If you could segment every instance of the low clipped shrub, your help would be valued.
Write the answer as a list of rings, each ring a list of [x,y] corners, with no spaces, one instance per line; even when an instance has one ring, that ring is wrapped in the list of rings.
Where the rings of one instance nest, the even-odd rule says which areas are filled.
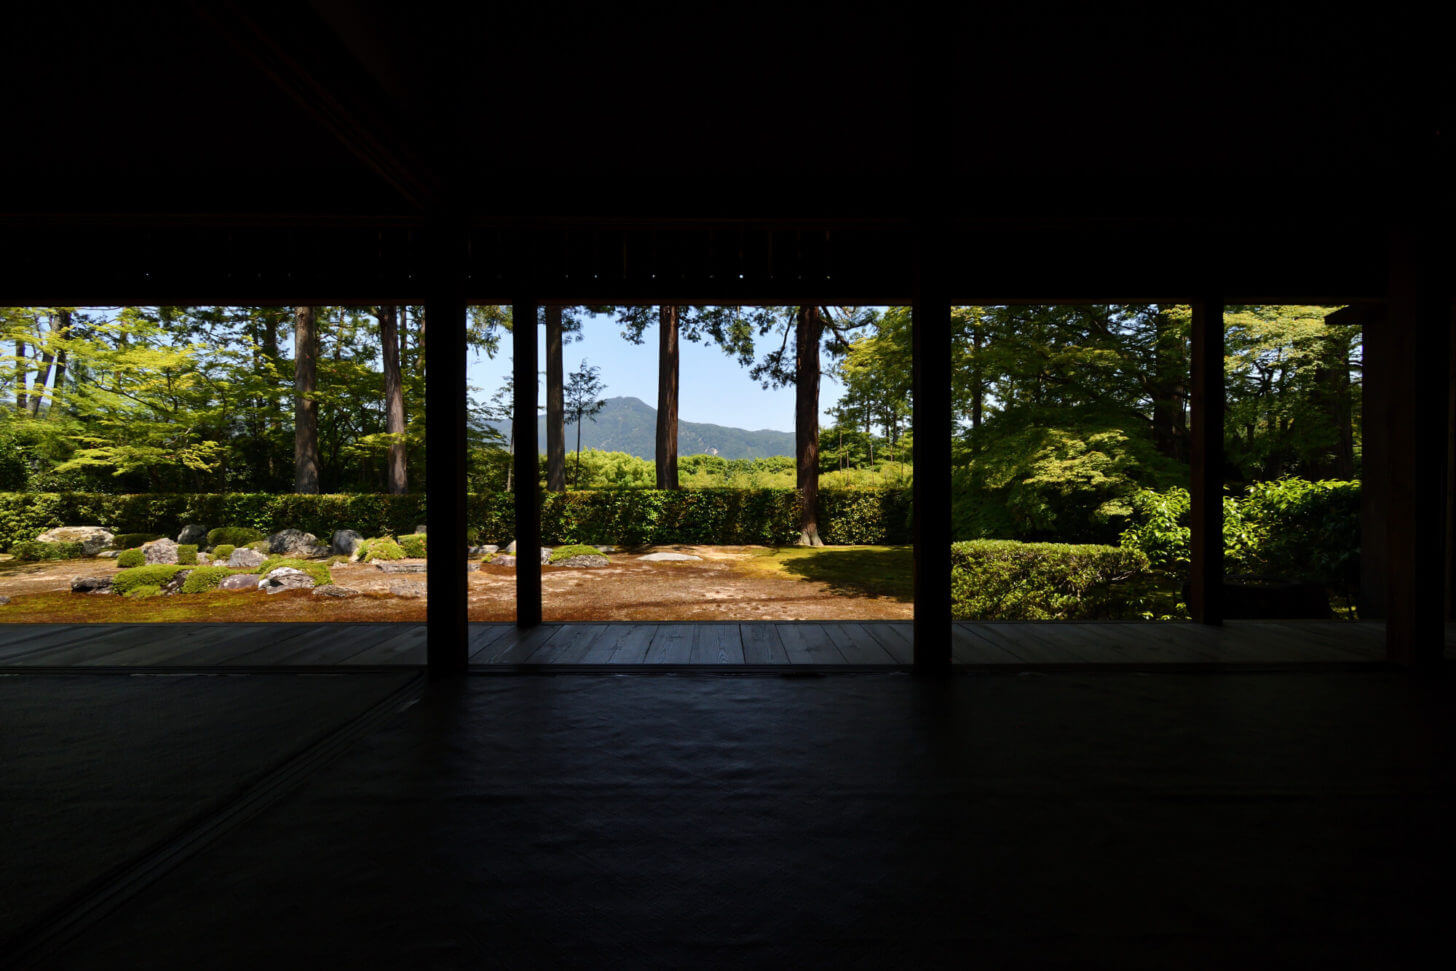
[[[118,567],[123,568],[129,568],[142,566],[146,563],[145,554],[141,549],[127,549],[119,554],[116,559]]]
[[[177,547],[178,563],[184,565],[195,565],[197,562],[198,546],[195,544],[179,544]]]
[[[230,556],[236,547],[230,544],[221,544],[212,549],[211,554],[214,560],[224,560]]]
[[[413,558],[425,558],[427,554],[427,534],[412,534],[400,537],[397,542],[403,550],[406,557]]]
[[[191,571],[184,580],[180,592],[184,594],[192,594],[208,592],[214,590],[232,571],[225,567],[215,566],[204,566]]]
[[[587,545],[574,544],[561,546],[554,548],[549,558],[549,562],[554,563],[577,556],[592,555],[599,556],[603,555],[596,547]]]
[[[1149,559],[1142,551],[1124,547],[1019,542],[1008,540],[976,540],[952,544],[952,609],[955,620],[1098,620],[1135,619],[1142,615],[1143,588],[1151,583]]]
[[[17,560],[25,562],[57,561],[84,557],[84,544],[77,542],[45,542],[32,540],[14,543],[10,550]]]
[[[145,543],[164,538],[161,534],[153,532],[133,532],[116,534],[112,543],[112,548],[118,550],[127,550],[139,547]]]
[[[153,564],[120,570],[113,579],[113,591],[119,594],[128,595],[140,588],[150,586],[160,587],[169,581],[178,573],[188,569],[185,565]]]
[[[265,576],[271,571],[280,567],[289,567],[301,570],[311,576],[317,585],[326,585],[332,583],[332,576],[328,564],[285,557],[272,557],[254,572],[261,576]]]
[[[257,541],[265,539],[265,534],[259,530],[249,527],[219,527],[209,531],[207,535],[207,545],[214,548],[225,544],[233,547],[244,546]]]
[[[366,562],[381,561],[390,561],[403,559],[406,555],[403,547],[391,537],[380,537],[362,541],[363,551],[360,559]]]

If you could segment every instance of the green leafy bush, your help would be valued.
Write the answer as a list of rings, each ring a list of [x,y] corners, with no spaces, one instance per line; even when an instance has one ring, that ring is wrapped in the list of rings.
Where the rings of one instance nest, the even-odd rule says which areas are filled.
[[[554,563],[576,556],[593,555],[603,555],[596,547],[587,545],[573,544],[555,547],[549,557],[549,562]]]
[[[427,554],[427,534],[411,534],[399,538],[398,543],[403,550],[406,557],[413,558],[425,558]]]
[[[119,570],[113,581],[113,591],[119,594],[128,594],[141,587],[152,586],[160,587],[169,581],[178,573],[189,569],[180,565],[154,564]]]
[[[266,561],[255,572],[261,576],[265,576],[272,570],[281,567],[289,567],[301,570],[313,578],[316,584],[321,586],[332,583],[331,571],[328,564],[285,557],[272,557]]]
[[[153,532],[136,532],[116,534],[112,543],[112,549],[123,550],[135,549],[150,541],[163,538],[160,534]]]
[[[228,544],[221,544],[212,549],[211,554],[214,560],[218,561],[227,559],[235,549],[235,546]]]
[[[10,550],[17,560],[25,562],[55,561],[80,558],[84,556],[84,544],[77,542],[46,542],[30,540],[13,543]]]
[[[219,527],[209,531],[207,535],[207,547],[214,548],[223,545],[228,545],[233,548],[242,546],[265,539],[265,534],[260,530],[249,527]]]
[[[116,560],[118,567],[123,568],[139,567],[145,564],[145,553],[139,549],[129,549],[122,552],[117,556]]]
[[[197,561],[198,548],[196,544],[179,544],[177,547],[178,563],[184,565],[195,565]]]
[[[363,550],[360,559],[366,562],[400,560],[406,556],[404,548],[391,537],[380,537],[362,541]]]
[[[180,592],[184,594],[192,594],[213,591],[232,571],[225,567],[205,566],[191,571],[184,580]]]
[[[1047,544],[1000,540],[978,540],[952,544],[952,614],[958,620],[1093,620],[1132,619],[1141,615],[1141,587],[1150,583],[1148,558],[1136,549],[1094,545]]]

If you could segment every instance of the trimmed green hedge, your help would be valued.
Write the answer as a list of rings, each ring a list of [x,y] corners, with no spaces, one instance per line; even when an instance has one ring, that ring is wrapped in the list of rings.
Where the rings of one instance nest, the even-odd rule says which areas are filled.
[[[956,620],[1066,620],[1070,621],[1136,619],[1142,614],[1143,587],[1151,581],[1148,558],[1138,550],[1108,546],[1032,543],[1004,540],[978,540],[952,544],[952,610]]]
[[[209,531],[207,535],[207,544],[209,548],[214,548],[224,545],[228,545],[234,548],[262,540],[266,538],[262,531],[249,527],[218,527]]]
[[[177,547],[178,560],[179,564],[186,565],[195,565],[197,562],[198,546],[195,544],[179,544]]]
[[[113,582],[113,591],[118,594],[130,594],[144,587],[160,587],[173,578],[176,574],[190,568],[178,565],[155,564],[120,570],[115,576]]]
[[[379,537],[360,541],[358,550],[361,560],[365,562],[402,560],[406,555],[404,548],[391,537]]]
[[[406,557],[413,558],[427,558],[427,534],[412,534],[400,537],[397,542],[402,549]]]
[[[229,544],[222,544],[214,547],[211,551],[211,555],[215,561],[223,561],[230,557],[236,547]]]
[[[84,544],[77,542],[47,542],[31,540],[14,543],[11,550],[17,560],[25,562],[55,561],[81,558],[85,555]]]
[[[118,554],[116,561],[119,568],[131,568],[145,565],[146,561],[144,551],[137,549],[127,549]]]
[[[236,524],[209,532],[209,546],[249,544],[236,530],[253,530],[258,535],[293,527],[325,537],[340,529],[353,529],[367,536],[408,535],[427,518],[424,494],[395,495],[195,494],[113,495],[83,493],[0,493],[0,550],[54,527],[82,522],[107,524],[113,532],[176,535],[186,523],[219,522]],[[636,489],[591,490],[545,495],[542,504],[542,536],[547,543],[661,543],[786,544],[797,539],[798,494],[792,489],[723,489],[666,490]],[[906,489],[821,490],[818,514],[821,537],[829,544],[908,544],[911,535],[910,490]],[[477,542],[503,544],[514,538],[513,495],[499,491],[468,496],[468,524]]]
[[[115,535],[112,544],[112,548],[118,550],[126,550],[138,548],[149,541],[165,538],[160,534],[153,532],[135,532],[133,533],[123,533]]]

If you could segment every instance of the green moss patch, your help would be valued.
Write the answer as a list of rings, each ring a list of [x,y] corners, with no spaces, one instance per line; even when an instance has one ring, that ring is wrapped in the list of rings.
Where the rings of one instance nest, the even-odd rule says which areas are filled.
[[[160,586],[171,580],[176,574],[189,568],[179,565],[155,564],[120,570],[113,579],[113,589],[117,594],[128,595],[133,591],[148,586]]]
[[[261,576],[266,576],[270,571],[282,567],[289,567],[301,570],[309,575],[320,586],[332,583],[331,572],[327,564],[285,557],[274,557],[265,561],[263,565],[254,572]]]
[[[549,559],[550,564],[578,556],[600,556],[604,555],[594,546],[576,544],[554,547]]]
[[[180,592],[184,594],[197,594],[214,590],[232,571],[225,567],[206,566],[193,570],[183,582]]]
[[[145,555],[143,551],[139,549],[127,549],[119,554],[116,559],[118,567],[123,568],[139,567],[145,565]]]

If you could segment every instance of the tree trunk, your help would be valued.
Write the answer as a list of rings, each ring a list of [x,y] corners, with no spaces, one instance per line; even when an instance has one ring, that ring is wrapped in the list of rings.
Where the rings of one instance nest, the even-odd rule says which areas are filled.
[[[561,307],[544,307],[546,342],[546,418],[548,466],[547,477],[547,490],[551,492],[564,492],[566,488],[564,426],[563,326]]]
[[[16,361],[14,369],[14,374],[16,386],[16,405],[17,411],[22,412],[28,410],[28,402],[26,378],[26,343],[18,339],[15,343],[15,353]]]
[[[984,399],[984,385],[983,370],[981,361],[982,337],[978,319],[974,319],[971,330],[973,352],[972,361],[972,399],[971,420],[972,430],[978,430],[982,424]]]
[[[675,306],[661,306],[660,310],[659,333],[659,363],[655,455],[657,489],[679,489],[678,464],[678,415],[680,359],[679,348],[679,309]]]
[[[295,307],[295,369],[294,390],[295,412],[295,493],[317,494],[320,490],[320,467],[317,402],[314,397],[317,387],[317,338],[315,309],[311,307]]]
[[[1152,429],[1154,445],[1162,455],[1181,461],[1188,461],[1188,440],[1184,404],[1186,396],[1189,371],[1182,337],[1161,312],[1153,317],[1154,336],[1153,343],[1153,373],[1147,386],[1152,402]]]
[[[270,307],[263,312],[262,352],[268,365],[269,381],[269,390],[265,397],[266,423],[270,439],[265,450],[269,488],[275,488],[279,478],[277,439],[281,430],[281,406],[275,390],[277,386],[272,380],[279,362],[278,318]]]
[[[580,465],[581,440],[582,420],[579,414],[576,421],[577,426],[576,449],[576,457],[575,470],[573,478],[573,488],[579,487]]]
[[[800,495],[799,535],[796,546],[824,546],[817,529],[818,464],[818,407],[820,374],[819,349],[823,326],[817,305],[798,308],[795,326],[796,354],[796,430],[797,487]]]
[[[398,495],[406,493],[408,488],[404,437],[406,426],[400,360],[398,312],[395,306],[383,306],[378,309],[383,359],[383,375],[386,410],[386,432],[392,436],[387,455],[387,480],[389,493]]]
[[[55,377],[54,389],[50,397],[53,402],[55,392],[59,391],[60,379],[64,369],[64,348],[53,354],[49,351],[44,351],[42,358],[44,369],[32,390],[29,406],[32,417],[38,416],[48,388],[52,386],[52,377]],[[70,311],[63,310],[50,315],[50,338],[63,341],[67,337],[71,323],[72,316]]]

